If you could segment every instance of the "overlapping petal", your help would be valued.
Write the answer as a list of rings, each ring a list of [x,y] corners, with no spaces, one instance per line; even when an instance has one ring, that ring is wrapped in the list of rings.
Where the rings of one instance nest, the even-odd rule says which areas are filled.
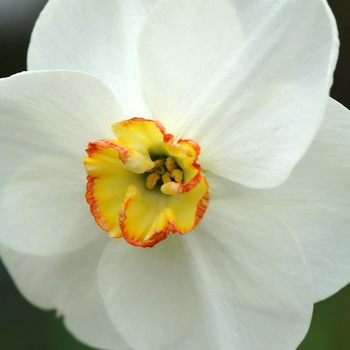
[[[197,322],[198,304],[194,287],[194,281],[188,267],[181,242],[175,235],[171,235],[165,240],[151,249],[136,248],[120,240],[112,241],[103,254],[99,268],[99,278],[100,290],[109,314],[114,325],[124,338],[134,349],[151,350],[167,349],[172,343],[180,341],[184,337],[191,335]]]
[[[99,270],[100,291],[113,324],[135,350],[190,349],[194,345],[204,349],[294,349],[304,336],[308,328],[312,307],[312,292],[308,271],[298,244],[283,223],[267,213],[225,197],[219,200],[212,201],[202,225],[189,234],[182,237],[170,235],[165,241],[151,249],[136,249],[122,242],[111,242],[102,257]]]
[[[57,309],[58,315],[64,315],[64,322],[68,329],[81,341],[97,348],[104,349],[132,350],[123,340],[111,323],[102,302],[97,283],[97,272],[98,262],[104,249],[110,240],[102,234],[98,239],[86,246],[76,251],[67,253],[49,256],[42,256],[23,254],[5,247],[1,246],[1,256],[17,287],[30,302],[43,309]]]
[[[264,208],[273,214],[281,218],[291,229],[301,245],[312,278],[314,293],[314,300],[318,301],[330,296],[348,283],[350,271],[349,257],[350,253],[350,236],[349,232],[350,222],[350,162],[350,141],[349,137],[350,127],[350,112],[336,101],[329,99],[325,118],[313,143],[305,156],[296,167],[287,181],[281,186],[275,189],[261,191],[248,189],[244,187],[226,182],[227,186],[224,185],[224,179],[209,178],[213,191],[222,191],[242,200]]]
[[[208,334],[209,349],[295,349],[308,330],[312,307],[312,292],[309,274],[300,248],[298,243],[283,223],[265,211],[242,203],[225,194],[212,203],[203,223],[193,235],[185,237],[187,246],[190,252],[190,265],[194,271],[203,317],[202,331]]]
[[[177,137],[189,137],[201,145],[203,155],[201,161],[203,168],[234,181],[250,187],[261,188],[277,186],[287,178],[292,168],[304,153],[315,135],[323,116],[337,56],[338,42],[335,21],[325,1],[313,0],[305,2],[301,0],[270,1],[188,0],[173,1],[165,0],[158,4],[147,21],[141,34],[139,50],[142,81],[148,102],[156,118],[160,119]]]
[[[0,112],[2,120],[0,135],[2,150],[0,157],[2,166],[0,214],[0,239],[2,244],[27,253],[38,254],[51,254],[76,249],[94,239],[99,230],[93,221],[85,202],[85,173],[82,160],[85,154],[84,150],[91,139],[113,134],[110,129],[112,123],[123,118],[119,106],[111,92],[97,79],[84,73],[64,72],[49,72],[24,73],[0,81]]]
[[[116,96],[128,118],[138,115],[144,117],[148,116],[148,107],[144,102],[143,93],[139,83],[139,71],[137,59],[137,45],[140,31],[145,20],[150,12],[159,0],[134,0],[130,1],[118,0],[50,0],[41,14],[35,26],[32,36],[28,56],[28,70],[68,69],[84,71],[92,74],[107,84]]]

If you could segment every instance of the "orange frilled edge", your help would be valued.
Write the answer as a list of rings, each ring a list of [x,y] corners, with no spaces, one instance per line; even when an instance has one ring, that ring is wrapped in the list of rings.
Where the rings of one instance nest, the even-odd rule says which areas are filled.
[[[116,137],[116,140],[102,140],[89,143],[87,150],[88,157],[84,158],[84,163],[87,174],[87,184],[86,199],[90,207],[91,212],[99,226],[114,238],[124,237],[127,242],[135,246],[150,247],[165,239],[169,233],[177,233],[184,234],[195,228],[203,217],[208,206],[210,189],[200,166],[197,162],[200,148],[193,140],[180,140],[175,143],[173,135],[167,134],[165,128],[157,121],[140,118],[133,118],[113,125],[112,129]],[[164,157],[168,156],[172,157],[183,172],[185,178],[181,183],[171,182],[162,184],[151,190],[146,187],[147,172],[154,167],[153,159],[160,156]]]

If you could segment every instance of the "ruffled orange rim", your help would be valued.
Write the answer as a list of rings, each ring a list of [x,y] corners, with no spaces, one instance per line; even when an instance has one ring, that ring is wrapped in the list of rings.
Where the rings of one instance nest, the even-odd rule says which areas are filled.
[[[199,145],[191,140],[181,139],[175,143],[173,135],[167,134],[165,129],[159,121],[140,118],[133,118],[112,125],[112,129],[116,137],[116,140],[101,140],[89,143],[87,150],[88,157],[84,158],[84,163],[87,174],[87,184],[86,199],[90,207],[91,212],[99,226],[113,238],[123,237],[129,243],[135,246],[146,247],[151,247],[166,238],[169,233],[177,233],[184,234],[195,228],[203,217],[209,202],[209,186],[197,161],[200,151]],[[146,178],[151,170],[155,165],[155,159],[160,157],[170,157],[175,161],[177,166],[183,173],[183,182],[171,181],[157,185],[153,190],[146,187]]]

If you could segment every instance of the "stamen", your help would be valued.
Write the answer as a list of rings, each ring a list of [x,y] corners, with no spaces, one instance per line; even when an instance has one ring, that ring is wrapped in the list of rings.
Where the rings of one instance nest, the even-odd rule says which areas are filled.
[[[171,177],[176,181],[174,182],[181,183],[182,183],[183,179],[183,171],[179,169],[175,169],[171,171]]]
[[[176,163],[174,159],[170,157],[167,157],[165,164],[168,171],[172,172],[173,170],[177,168]]]
[[[155,172],[159,174],[164,174],[166,171],[166,169],[164,165],[162,165],[157,168],[155,168]]]
[[[167,183],[172,181],[171,177],[171,173],[169,171],[165,172],[162,176],[162,179],[163,183]]]
[[[155,168],[165,164],[165,160],[164,158],[160,158],[160,159],[154,161],[155,165]]]
[[[165,159],[163,158],[161,158],[154,161],[155,166],[152,168],[146,171],[149,172],[156,172],[160,173],[157,170],[158,167],[162,168],[163,169],[164,169],[163,173],[165,170],[163,166],[165,163]]]
[[[149,174],[146,180],[146,187],[151,190],[152,189],[156,186],[157,182],[161,177],[158,173],[154,172],[150,174]]]
[[[182,183],[183,181],[183,172],[178,166],[175,160],[171,157],[165,158],[160,158],[154,161],[155,166],[147,171],[150,175],[149,174],[146,180],[146,187],[151,190],[155,187],[160,178],[163,184],[171,182]]]

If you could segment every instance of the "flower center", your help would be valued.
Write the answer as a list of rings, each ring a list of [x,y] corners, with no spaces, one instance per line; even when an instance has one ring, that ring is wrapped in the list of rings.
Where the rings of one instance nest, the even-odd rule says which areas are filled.
[[[139,117],[113,124],[112,129],[117,139],[112,140],[101,140],[89,143],[87,150],[88,157],[83,160],[87,174],[87,185],[86,200],[90,206],[91,212],[99,226],[114,238],[123,237],[130,244],[143,247],[151,247],[167,237],[168,233],[176,233],[185,234],[197,226],[205,213],[209,200],[209,187],[200,166],[197,162],[200,150],[199,146],[192,140],[180,140],[175,143],[173,135],[167,134],[164,128],[158,121],[148,120]]]
[[[183,179],[183,171],[179,167],[173,158],[169,157],[165,158],[160,158],[154,161],[155,166],[151,169],[146,172],[151,173],[147,176],[146,183],[146,187],[149,189],[153,189],[156,185],[159,179],[163,184],[175,181],[177,183],[182,183]]]

